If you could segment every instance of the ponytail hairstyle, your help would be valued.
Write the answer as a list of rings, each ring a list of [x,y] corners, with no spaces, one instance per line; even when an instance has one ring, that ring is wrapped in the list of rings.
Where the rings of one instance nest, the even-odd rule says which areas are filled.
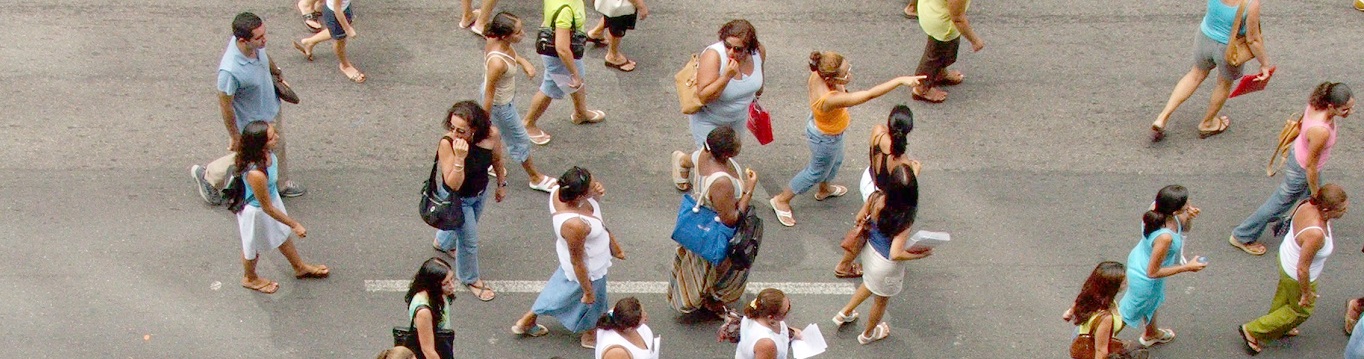
[[[1341,107],[1345,106],[1353,97],[1352,93],[1349,87],[1343,83],[1330,81],[1319,84],[1313,91],[1309,98],[1309,105],[1315,109],[1324,110],[1330,106]]]
[[[820,78],[827,83],[838,77],[841,68],[844,62],[843,55],[829,51],[822,52],[814,51],[810,55],[809,67],[811,71],[817,73]]]
[[[915,221],[919,198],[919,190],[916,176],[908,165],[902,163],[891,170],[887,186],[881,189],[885,196],[884,205],[877,214],[876,222],[877,228],[886,238],[891,238],[909,229]]]
[[[1339,209],[1348,199],[1346,192],[1339,185],[1332,183],[1328,183],[1320,187],[1316,196],[1309,197],[1309,202],[1324,212]]]
[[[708,135],[705,142],[705,147],[717,161],[724,163],[730,159],[738,155],[740,151],[740,145],[735,132],[731,127],[725,126],[720,126],[712,130]]]
[[[1186,188],[1180,185],[1168,185],[1159,190],[1155,200],[1155,208],[1146,212],[1143,216],[1144,230],[1144,236],[1148,236],[1163,226],[1175,213],[1183,208],[1188,203],[1188,193]]]
[[[601,329],[618,332],[624,329],[636,328],[641,324],[643,316],[643,312],[639,301],[634,297],[626,297],[616,302],[614,308],[610,311],[601,315],[597,322],[597,329]]]
[[[756,298],[747,304],[743,309],[744,316],[751,319],[757,319],[766,316],[776,316],[783,315],[787,308],[783,308],[786,301],[786,295],[780,290],[773,288],[766,288],[759,292]]]
[[[253,166],[262,171],[266,171],[267,164],[270,153],[269,149],[266,148],[269,141],[269,129],[270,125],[263,121],[258,120],[247,123],[243,128],[239,139],[237,156],[235,160],[236,174],[240,176]]]
[[[556,180],[559,186],[558,193],[558,199],[562,202],[571,202],[585,195],[589,192],[592,181],[592,177],[589,171],[580,167],[574,166],[568,170]]]
[[[1103,261],[1096,266],[1084,284],[1074,303],[1072,323],[1076,325],[1083,324],[1099,311],[1109,310],[1125,279],[1125,267],[1122,263],[1111,261]]]
[[[913,129],[914,123],[913,112],[908,106],[901,104],[893,108],[887,120],[887,126],[891,140],[891,155],[896,156],[901,156],[906,152],[907,144],[907,137]]]
[[[520,18],[510,12],[502,11],[493,16],[489,21],[485,28],[484,33],[488,38],[503,39],[516,33],[518,21],[520,23]]]

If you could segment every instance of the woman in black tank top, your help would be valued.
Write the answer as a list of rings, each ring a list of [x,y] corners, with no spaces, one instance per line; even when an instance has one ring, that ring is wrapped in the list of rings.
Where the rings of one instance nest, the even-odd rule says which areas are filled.
[[[462,101],[453,105],[442,120],[446,132],[439,142],[437,150],[442,183],[438,191],[441,196],[454,191],[461,199],[465,222],[460,229],[437,232],[432,244],[435,249],[453,257],[457,279],[482,301],[491,301],[496,294],[480,279],[478,265],[478,244],[477,227],[489,181],[488,168],[493,168],[499,181],[493,198],[499,203],[505,196],[506,171],[501,162],[502,145],[496,129],[492,127],[489,115],[474,101]]]

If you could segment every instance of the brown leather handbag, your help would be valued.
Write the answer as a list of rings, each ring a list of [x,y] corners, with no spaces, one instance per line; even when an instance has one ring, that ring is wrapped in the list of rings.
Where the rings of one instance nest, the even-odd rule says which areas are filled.
[[[1070,347],[1070,357],[1073,359],[1092,359],[1095,351],[1095,344],[1094,331],[1097,326],[1097,322],[1101,321],[1103,316],[1110,316],[1113,314],[1109,313],[1099,317],[1099,319],[1091,321],[1090,332],[1080,334],[1075,338]],[[1108,350],[1111,358],[1115,353],[1120,355],[1125,352],[1125,347],[1124,343],[1116,338],[1110,338],[1108,345]]]
[[[1226,50],[1225,57],[1227,64],[1234,67],[1242,65],[1255,57],[1250,47],[1251,45],[1246,36],[1239,35],[1242,28],[1243,23],[1242,19],[1248,5],[1248,0],[1242,0],[1236,12],[1231,30],[1228,37],[1229,41]],[[1261,42],[1264,34],[1261,34],[1260,39],[1253,40],[1256,42]]]

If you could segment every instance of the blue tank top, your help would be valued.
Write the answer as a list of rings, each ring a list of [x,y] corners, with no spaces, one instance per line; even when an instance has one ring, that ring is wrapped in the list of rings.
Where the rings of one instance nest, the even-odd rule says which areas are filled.
[[[277,186],[278,178],[277,159],[273,152],[270,156],[270,164],[266,170],[267,178],[268,192],[272,199],[278,198],[278,190]],[[259,201],[255,196],[248,184],[245,188],[245,198],[246,204],[259,208],[261,206]],[[245,174],[258,168],[252,164],[247,170],[242,172],[243,180],[245,180]]]
[[[1208,0],[1207,10],[1200,26],[1204,35],[1222,44],[1228,44],[1229,40],[1229,34],[1233,25],[1235,14],[1239,5],[1228,6],[1223,4],[1221,0]],[[1248,8],[1243,16],[1240,36],[1245,34],[1247,25],[1244,18],[1248,16]],[[1249,7],[1249,0],[1247,0],[1247,7]]]
[[[892,243],[892,238],[885,236],[878,228],[876,221],[872,220],[868,220],[869,230],[869,235],[868,242],[878,254],[880,254],[883,258],[890,259],[889,251]]]

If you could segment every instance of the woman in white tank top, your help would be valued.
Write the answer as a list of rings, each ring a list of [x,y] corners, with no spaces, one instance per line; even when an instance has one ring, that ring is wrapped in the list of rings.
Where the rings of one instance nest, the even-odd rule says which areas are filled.
[[[790,312],[791,304],[789,300],[782,291],[772,288],[767,288],[758,293],[757,297],[743,309],[744,316],[741,323],[740,332],[740,340],[736,349],[735,359],[754,359],[760,357],[766,358],[785,359],[789,357],[791,339],[801,339],[801,330],[788,327],[784,320]]]
[[[1334,250],[1330,221],[1339,218],[1345,214],[1349,206],[1347,195],[1341,187],[1330,182],[1320,188],[1316,196],[1301,204],[1293,214],[1289,232],[1285,235],[1279,254],[1281,268],[1277,290],[1268,313],[1239,327],[1247,352],[1253,354],[1261,351],[1262,341],[1279,339],[1284,336],[1297,336],[1297,327],[1310,317],[1314,309],[1317,297],[1317,281],[1326,260]]]
[[[528,186],[532,189],[548,193],[555,185],[555,180],[538,172],[530,156],[530,150],[532,141],[515,106],[516,74],[518,69],[529,78],[533,78],[536,74],[535,66],[517,53],[513,45],[521,42],[525,35],[522,22],[518,17],[505,11],[494,15],[487,26],[484,66],[485,74],[482,87],[483,97],[482,106],[490,114],[493,124],[497,126],[508,155],[515,162],[520,164],[529,177]],[[499,177],[501,185],[507,182],[504,174],[493,174]]]
[[[595,359],[659,359],[658,343],[660,339],[653,336],[651,329],[645,323],[648,317],[635,297],[627,297],[618,301],[611,311],[601,316],[597,323],[597,344],[595,350]]]

